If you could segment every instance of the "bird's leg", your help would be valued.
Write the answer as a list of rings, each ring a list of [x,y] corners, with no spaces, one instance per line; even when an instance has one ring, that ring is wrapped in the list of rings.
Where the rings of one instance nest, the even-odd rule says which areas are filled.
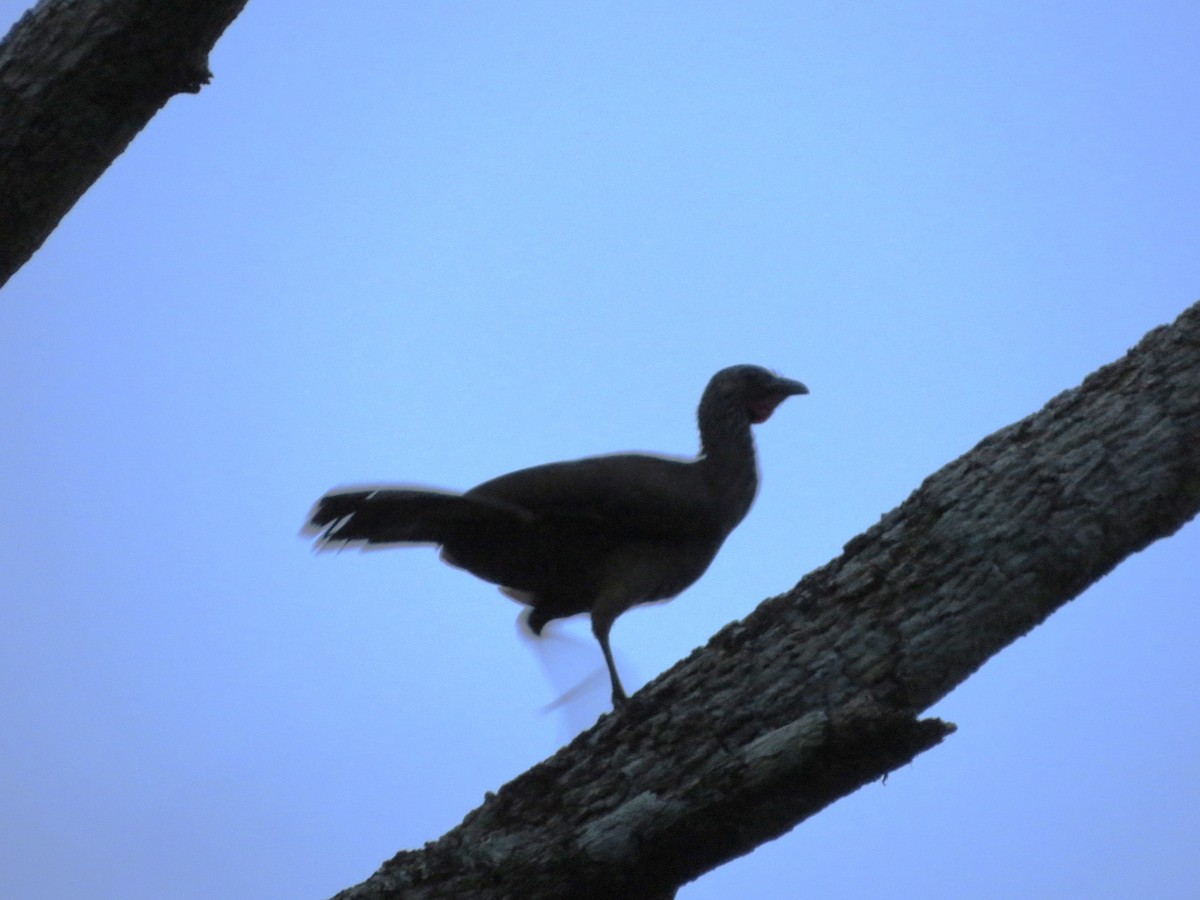
[[[609,644],[607,632],[603,637],[599,637],[601,647],[609,672],[612,684],[612,702],[614,709],[619,709],[624,706],[628,698],[620,681]]]
[[[592,616],[592,626],[593,632],[599,643],[610,675],[612,686],[612,702],[614,710],[622,708],[626,704],[628,698],[619,678],[609,641],[609,633],[612,623],[612,619],[604,616],[597,616],[598,610],[594,609]]]

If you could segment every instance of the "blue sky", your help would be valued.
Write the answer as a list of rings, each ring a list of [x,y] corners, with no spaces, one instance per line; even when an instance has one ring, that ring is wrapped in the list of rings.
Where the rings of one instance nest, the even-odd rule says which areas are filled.
[[[515,632],[516,605],[425,551],[315,555],[296,534],[313,500],[335,484],[393,480],[462,488],[523,465],[617,450],[694,451],[694,407],[709,375],[732,362],[767,364],[811,387],[757,431],[764,480],[757,504],[703,580],[674,602],[623,616],[612,635],[627,687],[637,687],[838,551],[940,466],[1110,360],[1200,297],[1198,10],[1183,4],[983,3],[397,4],[365,1],[345,10],[253,0],[212,54],[213,85],[170,102],[0,294],[0,506],[0,871],[12,897],[325,897],[453,826],[490,791],[548,755],[606,702],[604,687],[564,715],[539,712],[559,691]],[[1200,620],[1195,523],[1137,556],[992,662],[933,711],[961,727],[941,748],[681,892],[680,898],[1169,897],[1199,890]],[[569,659],[583,677],[603,665],[582,621]]]

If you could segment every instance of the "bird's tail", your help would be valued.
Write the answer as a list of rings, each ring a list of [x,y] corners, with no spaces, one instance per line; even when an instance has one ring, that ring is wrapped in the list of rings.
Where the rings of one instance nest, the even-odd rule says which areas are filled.
[[[395,544],[441,544],[451,539],[469,522],[478,524],[482,520],[495,520],[499,523],[526,515],[524,511],[506,504],[429,489],[389,487],[332,490],[321,498],[310,513],[302,534],[314,537],[319,549],[354,544],[380,545]]]

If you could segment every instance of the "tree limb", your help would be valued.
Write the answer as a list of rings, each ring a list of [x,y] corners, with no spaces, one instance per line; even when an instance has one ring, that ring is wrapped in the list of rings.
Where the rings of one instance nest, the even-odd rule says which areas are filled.
[[[0,48],[0,287],[31,257],[74,204],[172,95],[183,92],[195,93],[212,78],[206,60],[216,41],[245,5],[244,0],[42,0],[13,26]]]
[[[1200,510],[1200,308],[1197,303],[1170,325],[1153,330],[1123,358],[1100,369],[1032,415],[999,431],[930,477],[904,502],[786,594],[766,601],[632,697],[624,712],[609,715],[550,758],[490,795],[454,829],[421,850],[400,852],[365,882],[338,894],[338,900],[393,898],[668,898],[680,885],[788,830],[837,799],[905,764],[953,731],[953,725],[917,716],[977,670],[989,657],[1037,625],[1125,558],[1179,528]]]

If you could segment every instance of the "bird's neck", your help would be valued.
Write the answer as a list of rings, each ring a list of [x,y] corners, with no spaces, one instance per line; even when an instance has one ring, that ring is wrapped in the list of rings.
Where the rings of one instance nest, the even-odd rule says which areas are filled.
[[[722,521],[730,531],[743,519],[751,507],[757,490],[758,472],[756,453],[750,423],[743,411],[702,404],[699,416],[701,443],[700,465],[718,506]]]

